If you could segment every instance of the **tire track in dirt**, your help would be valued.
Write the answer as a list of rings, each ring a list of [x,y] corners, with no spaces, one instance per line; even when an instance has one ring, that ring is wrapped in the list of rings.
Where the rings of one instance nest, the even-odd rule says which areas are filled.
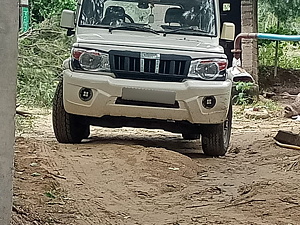
[[[67,194],[66,207],[75,214],[69,219],[68,224],[129,224],[155,225],[176,224],[231,224],[235,225],[246,224],[297,224],[300,219],[299,209],[300,205],[299,176],[299,152],[293,150],[283,149],[274,144],[273,137],[279,129],[299,131],[300,124],[290,120],[276,118],[267,120],[235,119],[232,140],[232,146],[226,157],[214,158],[205,157],[199,149],[200,141],[185,141],[178,135],[156,130],[134,129],[128,128],[118,129],[92,128],[93,137],[82,144],[76,145],[58,144],[54,139],[50,125],[44,125],[43,135],[35,136],[40,141],[37,146],[44,142],[48,147],[39,149],[40,158],[47,159],[48,167],[67,179],[57,179],[62,188]]]
[[[163,176],[170,176],[170,173],[177,173],[169,168],[176,168],[180,164],[183,171],[178,172],[185,176],[180,179],[186,180],[191,179],[186,177],[196,176],[196,171],[190,171],[190,164],[183,168],[182,163],[182,156],[177,153],[173,153],[178,158],[176,162],[171,162],[165,159],[161,156],[166,150],[151,148],[146,149],[140,146],[133,147],[110,144],[105,145],[105,150],[94,147],[101,144],[89,143],[79,147],[74,151],[68,152],[68,149],[62,149],[67,152],[67,161],[64,166],[65,171],[68,165],[73,165],[70,171],[65,172],[78,178],[84,182],[76,189],[76,193],[81,193],[81,189],[85,191],[85,195],[89,196],[90,200],[84,202],[79,211],[84,212],[86,223],[81,224],[91,224],[99,222],[98,218],[105,218],[110,215],[110,223],[115,224],[139,224],[137,220],[133,217],[127,215],[136,214],[144,214],[150,209],[154,210],[156,207],[151,199],[166,192],[175,191],[182,188],[182,184],[177,187],[172,181],[164,179]],[[66,181],[69,190],[72,189],[72,177]],[[75,156],[80,158],[80,163],[78,160],[76,164],[71,160]],[[95,195],[101,194],[100,198],[96,201]],[[192,162],[187,156],[188,165]],[[162,167],[166,172],[162,175]],[[84,186],[88,183],[88,191]],[[93,210],[98,207],[102,210]],[[171,154],[167,151],[167,155]],[[147,167],[154,166],[155,168]]]

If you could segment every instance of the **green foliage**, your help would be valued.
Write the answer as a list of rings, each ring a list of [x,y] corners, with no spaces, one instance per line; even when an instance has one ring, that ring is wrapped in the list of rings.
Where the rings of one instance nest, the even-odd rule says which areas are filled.
[[[258,24],[259,32],[268,33],[278,34],[293,35],[299,35],[300,31],[300,0],[289,0],[285,1],[277,0],[259,0],[258,17],[259,21]],[[278,53],[278,57],[275,61],[278,62],[278,66],[284,68],[300,69],[300,42],[279,42]],[[263,66],[274,66],[276,42],[268,40],[258,40],[259,50],[259,64]]]
[[[58,23],[54,20],[45,20],[33,29],[30,30],[26,33],[21,34],[19,38],[18,74],[17,87],[17,100],[21,105],[28,106],[49,107],[51,104],[56,85],[55,81],[62,70],[61,66],[63,61],[68,58],[71,44],[71,40],[65,35],[65,31],[58,27]]]
[[[251,91],[253,90],[254,86],[254,84],[250,82],[236,82],[235,85],[235,89],[234,93],[235,93],[233,97],[233,103],[239,105],[244,105],[251,104],[254,100],[253,95],[251,95]]]
[[[32,22],[42,22],[43,20],[51,18],[51,17],[59,15],[62,11],[62,10],[66,9],[75,10],[76,2],[76,0],[31,0],[30,3]]]
[[[287,68],[300,69],[300,44],[295,42],[279,42],[278,57],[279,57],[278,66],[282,68]],[[275,46],[275,42],[272,42],[260,45],[259,50],[259,61],[260,65],[266,66],[270,66],[274,65]]]
[[[261,7],[264,7],[267,12],[274,14],[274,15],[280,22],[284,24],[291,20],[291,19],[296,18],[300,16],[300,0],[283,0],[285,1],[279,0],[260,0],[259,2]]]
[[[61,66],[63,61],[68,57],[71,44],[70,38],[67,38],[65,34],[65,30],[60,29],[58,23],[58,17],[63,9],[68,9],[75,10],[76,4],[76,0],[32,0],[30,3],[32,27],[27,33],[20,34],[19,39],[18,73],[17,88],[17,101],[22,105],[28,106],[49,107],[51,104],[56,85],[55,81],[62,70]]]
[[[264,101],[259,101],[255,102],[252,106],[255,108],[262,108],[268,110],[268,112],[277,112],[282,110],[282,106],[280,106],[277,102],[270,99],[264,99]]]

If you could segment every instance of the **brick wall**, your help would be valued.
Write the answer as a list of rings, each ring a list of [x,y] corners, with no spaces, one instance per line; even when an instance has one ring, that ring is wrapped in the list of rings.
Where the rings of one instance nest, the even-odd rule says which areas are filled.
[[[256,81],[258,81],[258,55],[257,40],[243,39],[242,42],[242,64],[244,69],[253,76]],[[242,5],[242,29],[241,33],[256,33],[257,31],[257,0],[243,0],[241,1]]]

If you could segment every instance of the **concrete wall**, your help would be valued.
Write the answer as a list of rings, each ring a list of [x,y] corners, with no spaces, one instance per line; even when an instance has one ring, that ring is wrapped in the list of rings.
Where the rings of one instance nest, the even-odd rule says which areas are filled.
[[[12,182],[13,160],[14,132],[14,117],[16,104],[15,103],[17,64],[17,40],[18,18],[18,12],[17,1],[5,0],[1,0],[0,15],[0,76],[0,142],[0,225],[9,225],[10,223],[12,202]]]
[[[243,68],[253,76],[256,81],[258,81],[258,53],[257,40],[248,40],[244,39],[243,41],[242,39],[242,62]],[[242,0],[242,33],[257,33],[258,29],[257,20],[257,0]]]

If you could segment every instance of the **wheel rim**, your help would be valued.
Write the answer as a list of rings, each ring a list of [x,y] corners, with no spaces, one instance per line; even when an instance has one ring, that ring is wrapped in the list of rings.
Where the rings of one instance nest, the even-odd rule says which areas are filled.
[[[231,132],[231,118],[232,114],[230,109],[227,116],[227,117],[223,124],[223,137],[224,145],[227,147],[229,143],[229,140]]]
[[[223,130],[223,140],[225,145],[227,145],[228,138],[228,134],[229,122],[228,117],[224,123]]]

